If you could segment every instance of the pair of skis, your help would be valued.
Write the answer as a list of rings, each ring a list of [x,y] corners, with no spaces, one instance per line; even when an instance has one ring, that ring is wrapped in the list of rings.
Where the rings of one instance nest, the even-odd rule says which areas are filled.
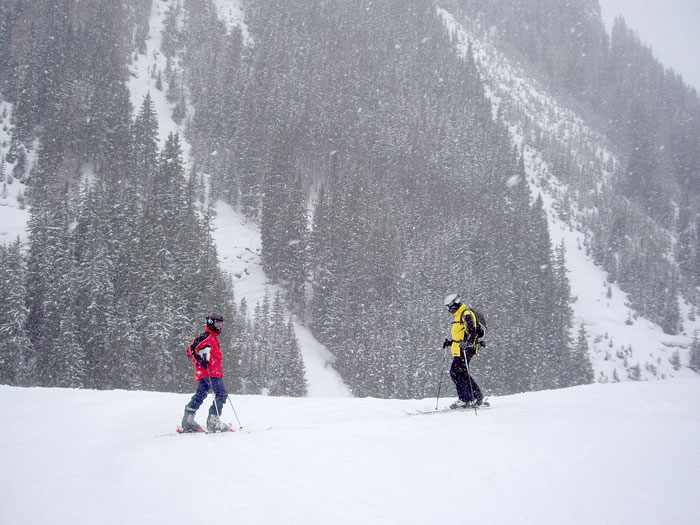
[[[407,416],[430,415],[441,414],[457,412],[463,412],[471,410],[475,410],[475,414],[479,411],[491,408],[490,403],[485,399],[482,405],[472,405],[468,407],[458,408],[454,408],[448,407],[440,409],[426,410],[418,410],[410,412],[406,412]]]
[[[254,429],[241,428],[237,429],[233,428],[231,424],[229,424],[227,430],[217,431],[208,431],[204,429],[201,429],[197,431],[183,431],[179,425],[175,432],[157,435],[156,437],[164,437],[182,435],[213,434],[225,434],[237,432],[238,433],[252,433],[257,432],[268,431],[272,429],[272,426],[266,428]]]

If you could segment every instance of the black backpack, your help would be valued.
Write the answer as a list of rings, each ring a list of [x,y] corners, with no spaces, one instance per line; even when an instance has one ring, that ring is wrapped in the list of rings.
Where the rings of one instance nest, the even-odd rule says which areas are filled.
[[[487,328],[487,324],[485,316],[479,311],[469,306],[466,308],[474,313],[478,323],[477,330],[477,340],[485,337]]]

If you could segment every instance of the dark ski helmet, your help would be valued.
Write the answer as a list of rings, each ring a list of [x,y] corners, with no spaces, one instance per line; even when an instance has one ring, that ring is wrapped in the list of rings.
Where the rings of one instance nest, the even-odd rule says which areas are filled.
[[[444,304],[448,311],[453,314],[459,309],[463,302],[461,298],[456,294],[453,293],[446,296],[444,302]]]
[[[211,312],[206,317],[206,324],[208,328],[217,334],[221,332],[222,325],[224,320],[220,314],[215,313]]]

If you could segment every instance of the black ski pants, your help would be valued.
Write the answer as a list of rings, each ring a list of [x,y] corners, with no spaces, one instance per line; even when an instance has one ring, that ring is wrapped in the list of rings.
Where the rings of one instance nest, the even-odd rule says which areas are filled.
[[[450,370],[450,376],[455,385],[459,399],[464,402],[468,402],[482,399],[483,396],[478,385],[469,373],[463,356],[453,358],[452,364]],[[467,364],[475,353],[471,352],[467,357]]]

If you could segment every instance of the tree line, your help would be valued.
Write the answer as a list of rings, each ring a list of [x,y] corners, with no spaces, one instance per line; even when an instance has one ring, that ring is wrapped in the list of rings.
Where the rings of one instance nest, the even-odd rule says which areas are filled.
[[[494,122],[473,62],[460,57],[433,6],[425,2],[305,2],[299,5],[273,1],[253,2],[246,6],[246,23],[255,43],[247,45],[240,31],[218,24],[208,1],[185,2],[181,33],[198,35],[196,41],[184,37],[178,63],[188,81],[196,112],[190,130],[198,163],[225,189],[226,199],[262,225],[263,265],[271,278],[285,287],[288,301],[306,320],[316,336],[335,354],[338,370],[357,395],[416,396],[432,395],[442,357],[440,344],[447,326],[441,300],[450,290],[460,290],[474,306],[484,308],[492,323],[490,350],[482,354],[479,365],[491,391],[509,392],[587,382],[592,379],[587,353],[572,342],[569,285],[561,249],[552,247],[541,201],[528,190],[519,153],[512,149],[506,130]]]
[[[38,2],[33,5],[4,3],[16,24],[3,33],[7,50],[14,49],[27,18],[47,16],[45,24],[30,34],[28,55],[12,55],[30,77],[50,59],[57,61],[47,81],[48,94],[27,107],[13,97],[13,151],[31,152],[36,139],[35,160],[26,172],[7,175],[26,181],[30,218],[26,246],[16,242],[1,248],[2,276],[0,283],[0,381],[11,384],[95,388],[121,388],[178,391],[191,391],[192,371],[185,347],[203,329],[206,312],[220,311],[228,323],[222,339],[231,391],[259,393],[264,389],[278,395],[304,395],[306,387],[297,340],[289,322],[272,321],[270,308],[249,313],[245,304],[236,305],[230,280],[220,269],[211,232],[212,212],[197,201],[201,176],[194,170],[186,174],[179,135],[172,133],[158,149],[158,121],[149,95],[134,118],[123,76],[127,56],[114,54],[114,43],[124,38],[119,25],[142,6],[139,2],[119,7],[110,2],[92,2],[97,15],[106,15],[93,25],[73,26],[85,6],[79,3]],[[268,346],[270,324],[285,338],[281,349]],[[2,93],[23,93],[24,88],[10,89]],[[88,54],[91,42],[103,43]],[[16,165],[20,155],[5,160]],[[42,44],[50,39],[51,48]]]
[[[25,125],[27,137],[17,136],[14,150],[30,152],[37,137],[36,159],[26,177],[31,216],[27,249],[14,244],[3,248],[2,256],[16,272],[3,281],[2,297],[15,298],[13,310],[2,310],[4,380],[9,383],[104,388],[189,389],[189,363],[178,355],[199,329],[202,316],[216,304],[228,322],[223,342],[237,358],[228,361],[235,391],[301,395],[305,390],[298,345],[282,305],[293,309],[335,356],[337,369],[356,395],[415,397],[434,394],[449,317],[441,305],[444,295],[456,290],[489,318],[489,345],[473,366],[484,387],[495,394],[564,386],[593,380],[585,340],[572,340],[571,300],[563,246],[552,246],[541,198],[530,193],[519,152],[513,149],[506,129],[491,118],[491,110],[473,60],[461,58],[431,3],[417,0],[348,3],[330,0],[293,3],[270,0],[252,2],[244,7],[252,44],[218,20],[211,0],[170,2],[162,48],[169,64],[160,74],[178,119],[186,115],[186,138],[191,145],[193,170],[186,174],[178,135],[172,135],[158,152],[155,117],[148,97],[133,120],[123,74],[131,52],[140,48],[144,32],[135,15],[147,2],[93,2],[91,6],[109,10],[98,23],[73,26],[86,4],[62,2],[66,15],[37,29],[33,39],[43,43],[48,36],[69,51],[89,47],[81,38],[128,42],[126,50],[103,44],[87,57],[77,50],[58,54],[47,105]],[[218,266],[211,234],[211,204],[199,181],[206,178],[226,200],[261,225],[263,266],[269,278],[283,287],[285,295],[252,308],[235,302],[231,284]],[[31,6],[5,0],[14,24],[0,30],[3,49],[10,49],[26,16],[58,8],[48,1]],[[15,53],[12,59],[32,70],[46,64]],[[28,107],[11,98],[19,122]],[[25,341],[17,361],[9,357],[18,350],[7,341]]]
[[[575,200],[585,212],[578,227],[588,232],[586,241],[594,258],[629,296],[631,306],[641,314],[659,324],[666,333],[676,334],[684,330],[678,296],[691,303],[694,316],[698,313],[700,273],[700,99],[696,90],[684,83],[681,76],[661,64],[621,17],[615,20],[610,35],[606,30],[597,1],[561,2],[554,0],[492,1],[445,1],[451,9],[484,28],[489,28],[499,46],[523,62],[531,72],[545,81],[553,92],[569,102],[586,119],[586,124],[606,134],[620,163],[609,168],[611,179],[593,183],[587,171],[588,164],[572,152],[576,145],[564,151],[548,148],[557,176],[574,190]]]

